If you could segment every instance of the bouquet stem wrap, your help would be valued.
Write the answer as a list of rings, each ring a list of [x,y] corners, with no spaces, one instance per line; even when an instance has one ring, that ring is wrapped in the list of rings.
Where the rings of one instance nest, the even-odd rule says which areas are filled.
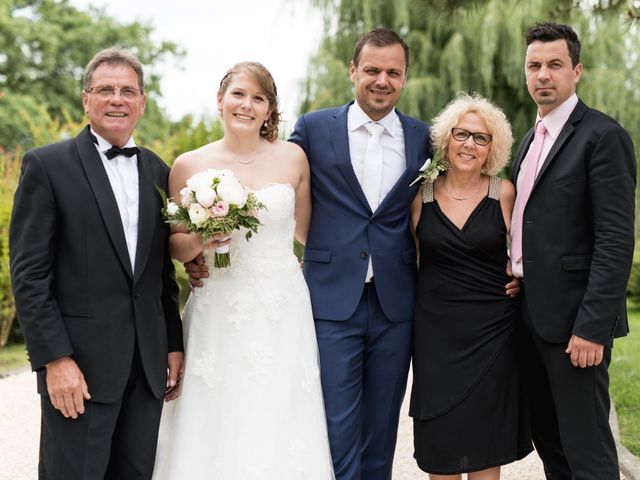
[[[231,266],[229,251],[229,245],[224,245],[215,249],[214,258],[214,267],[219,268],[225,268]],[[225,237],[224,240],[225,240],[231,237]]]

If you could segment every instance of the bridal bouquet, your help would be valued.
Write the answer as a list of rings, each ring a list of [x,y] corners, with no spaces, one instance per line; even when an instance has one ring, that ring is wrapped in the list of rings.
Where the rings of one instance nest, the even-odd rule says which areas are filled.
[[[232,231],[243,227],[248,230],[245,236],[248,241],[260,224],[256,214],[266,206],[258,201],[254,193],[250,191],[237,180],[233,172],[227,169],[220,170],[209,169],[195,174],[187,180],[186,185],[180,192],[180,200],[178,204],[168,197],[164,191],[158,189],[163,201],[163,207],[162,212],[168,224],[185,225],[187,231],[200,234],[205,240],[217,234],[230,235]],[[214,264],[215,268],[224,268],[230,266],[230,259],[228,246],[216,248]]]

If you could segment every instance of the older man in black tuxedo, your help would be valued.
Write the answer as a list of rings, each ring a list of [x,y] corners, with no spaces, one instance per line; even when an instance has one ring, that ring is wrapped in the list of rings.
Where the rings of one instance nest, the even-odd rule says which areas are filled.
[[[25,155],[19,185],[16,191],[10,229],[10,255],[12,282],[20,324],[24,333],[32,367],[37,373],[42,412],[39,478],[60,480],[79,479],[147,479],[151,477],[163,398],[173,398],[183,362],[181,324],[178,311],[178,289],[171,260],[168,255],[168,228],[160,216],[161,202],[154,186],[166,188],[169,169],[153,152],[135,145],[132,133],[146,106],[142,67],[138,59],[127,52],[112,47],[95,55],[84,73],[82,99],[90,124],[75,138],[32,150]]]

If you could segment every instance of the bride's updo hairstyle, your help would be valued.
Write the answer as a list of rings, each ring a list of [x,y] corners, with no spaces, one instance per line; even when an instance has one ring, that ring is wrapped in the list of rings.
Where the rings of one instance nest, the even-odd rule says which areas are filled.
[[[233,77],[233,76],[239,73],[244,73],[251,77],[260,87],[265,93],[272,112],[265,125],[262,125],[260,129],[260,136],[270,141],[275,141],[278,137],[278,129],[281,117],[281,114],[278,109],[277,88],[270,72],[259,62],[239,62],[228,70],[221,80],[218,95],[223,97]]]

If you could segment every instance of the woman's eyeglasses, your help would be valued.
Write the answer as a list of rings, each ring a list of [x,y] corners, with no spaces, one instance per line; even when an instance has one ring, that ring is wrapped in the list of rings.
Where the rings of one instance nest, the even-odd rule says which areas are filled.
[[[480,146],[485,146],[489,144],[492,139],[492,135],[487,133],[479,132],[471,132],[465,129],[453,127],[451,131],[453,137],[456,141],[463,142],[467,140],[471,136],[476,144]]]

